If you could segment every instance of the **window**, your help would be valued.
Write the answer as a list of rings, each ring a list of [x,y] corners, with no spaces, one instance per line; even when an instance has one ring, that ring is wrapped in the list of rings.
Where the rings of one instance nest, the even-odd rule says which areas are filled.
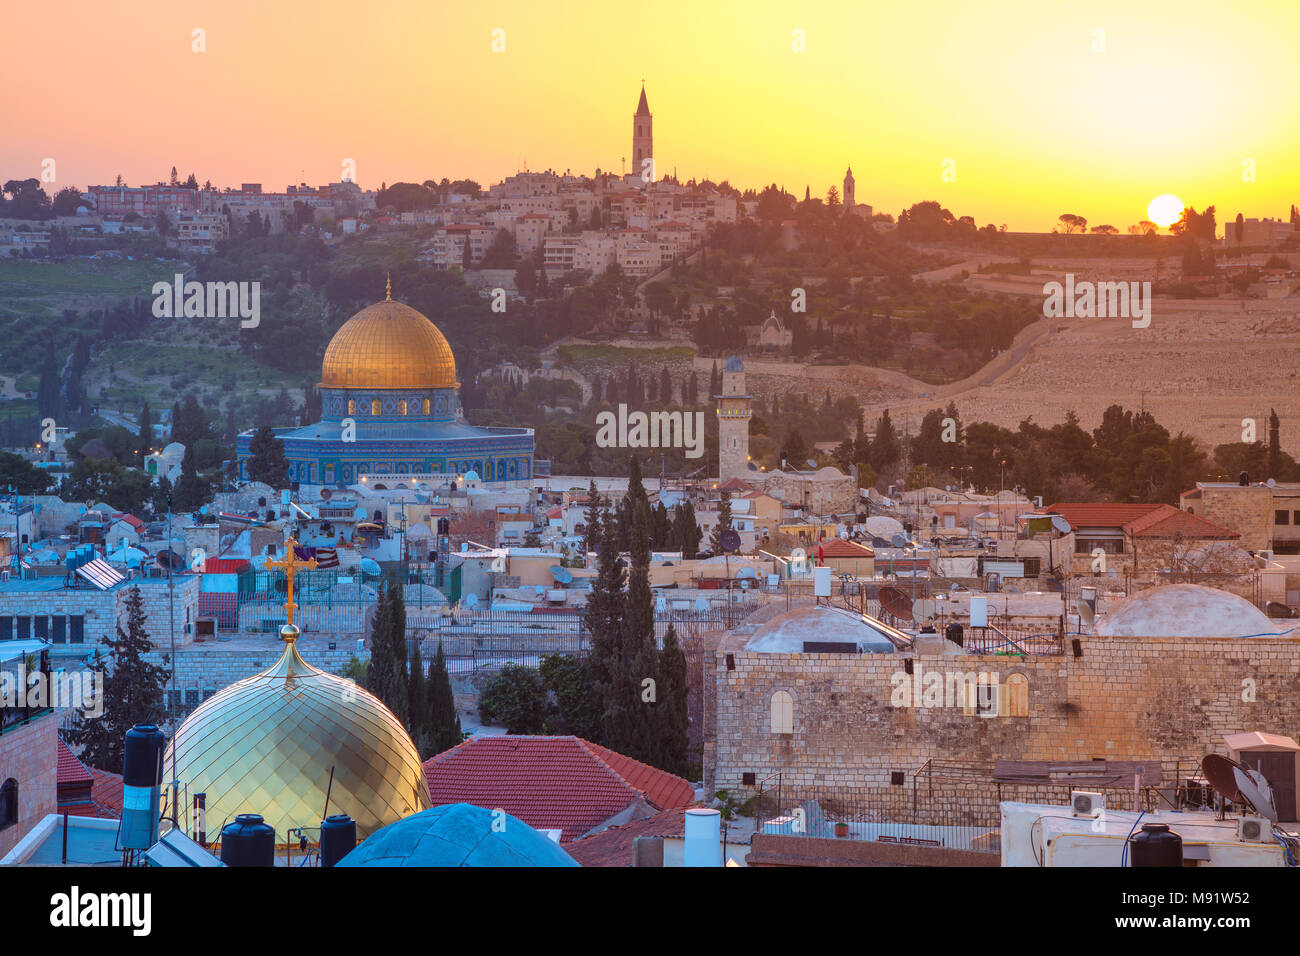
[[[0,786],[0,831],[18,823],[18,781],[14,778],[8,778]]]
[[[381,414],[382,404],[379,399],[373,399],[371,403],[371,416],[378,416]]]
[[[349,399],[347,405],[348,411],[348,415],[352,416],[356,414],[356,403],[355,399]]]
[[[80,615],[68,617],[70,629],[69,643],[79,644],[84,642],[84,616]]]
[[[398,404],[398,413],[404,416],[408,414],[408,404],[406,400],[400,400]]]
[[[431,405],[430,403],[430,399],[424,398],[422,405],[422,411],[424,415],[430,414]]]
[[[0,616],[0,641],[6,641],[13,639],[13,618],[10,616]]]
[[[51,618],[52,624],[52,642],[56,644],[62,644],[66,642],[66,628],[67,618],[64,616],[54,616]]]
[[[1109,554],[1125,554],[1124,538],[1076,538],[1075,549],[1076,554],[1090,554],[1098,548]]]
[[[1287,510],[1275,510],[1275,524],[1284,526],[1290,524],[1290,512]]]
[[[43,641],[48,641],[48,618],[43,615],[34,618],[34,637]]]
[[[1021,717],[1029,717],[1029,696],[1028,679],[1026,675],[1021,673],[1013,673],[1006,680],[1001,697],[1002,711],[1002,716]]]
[[[793,734],[793,698],[787,691],[777,691],[771,698],[770,712],[771,716],[771,734]]]
[[[31,617],[27,616],[21,616],[17,618],[17,636],[19,640],[27,640],[31,638]]]

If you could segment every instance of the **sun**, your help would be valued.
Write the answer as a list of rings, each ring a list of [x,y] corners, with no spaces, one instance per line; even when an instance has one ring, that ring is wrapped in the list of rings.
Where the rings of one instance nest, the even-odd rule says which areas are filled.
[[[1162,228],[1166,228],[1179,220],[1184,208],[1182,200],[1172,194],[1161,194],[1150,201],[1148,208],[1148,219]]]

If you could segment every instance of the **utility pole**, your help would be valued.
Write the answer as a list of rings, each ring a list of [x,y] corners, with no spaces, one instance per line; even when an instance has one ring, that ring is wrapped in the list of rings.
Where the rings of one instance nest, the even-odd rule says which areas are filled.
[[[170,738],[173,750],[173,769],[171,803],[174,822],[177,818],[178,810],[177,803],[179,790],[178,767],[175,757],[176,716],[175,709],[179,699],[176,683],[177,660],[176,655],[174,624],[174,569],[171,557],[172,551],[171,517],[172,511],[172,494],[169,490],[167,501],[167,549],[169,556],[167,562],[169,609],[169,630],[171,659],[171,691],[172,705],[169,709],[170,717]]]

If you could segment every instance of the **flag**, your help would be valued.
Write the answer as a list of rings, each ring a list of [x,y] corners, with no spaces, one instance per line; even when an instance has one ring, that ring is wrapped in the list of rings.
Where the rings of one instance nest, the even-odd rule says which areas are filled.
[[[339,566],[339,561],[337,555],[337,551],[333,548],[316,548],[315,553],[318,569],[324,569],[335,568]]]

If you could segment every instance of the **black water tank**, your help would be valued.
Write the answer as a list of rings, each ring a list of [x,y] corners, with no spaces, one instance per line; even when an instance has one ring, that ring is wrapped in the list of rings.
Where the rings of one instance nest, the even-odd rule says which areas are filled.
[[[322,867],[332,867],[352,850],[356,847],[356,822],[346,814],[329,815],[321,824],[320,849],[320,863]]]
[[[229,867],[270,867],[274,865],[275,834],[273,828],[266,824],[260,814],[239,814],[233,822],[222,828],[221,835],[221,861]]]
[[[1168,824],[1150,823],[1142,825],[1142,830],[1130,840],[1131,867],[1181,867],[1183,862],[1182,841],[1181,837],[1170,829]]]
[[[162,764],[159,758],[165,744],[165,737],[155,724],[137,724],[125,733],[123,780],[123,786],[151,788],[162,784]]]
[[[963,628],[961,624],[956,622],[952,622],[947,625],[945,629],[945,635],[947,640],[959,646],[963,646]]]

